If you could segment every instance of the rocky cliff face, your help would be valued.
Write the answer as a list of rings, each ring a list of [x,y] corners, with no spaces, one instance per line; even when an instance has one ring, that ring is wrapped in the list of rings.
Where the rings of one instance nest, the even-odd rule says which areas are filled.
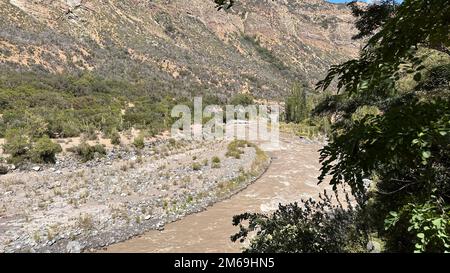
[[[356,55],[360,46],[350,38],[354,33],[352,16],[346,6],[327,3],[322,0],[241,0],[230,10],[216,11],[213,1],[199,0],[84,0],[0,0],[0,68],[5,69],[35,70],[56,73],[73,73],[79,71],[92,71],[106,77],[118,77],[136,81],[149,81],[151,89],[157,92],[161,89],[177,89],[184,94],[206,90],[224,95],[239,92],[250,92],[257,96],[269,98],[279,97],[286,93],[294,81],[301,81],[312,85],[324,76],[330,65],[339,63]]]

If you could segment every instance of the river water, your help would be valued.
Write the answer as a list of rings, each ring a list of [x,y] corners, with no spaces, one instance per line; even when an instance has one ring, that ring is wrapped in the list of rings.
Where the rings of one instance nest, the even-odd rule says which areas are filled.
[[[256,181],[246,189],[227,200],[218,203],[199,213],[190,215],[179,221],[166,225],[163,231],[150,231],[138,237],[109,246],[105,251],[110,252],[169,252],[173,253],[182,252],[198,253],[233,252],[241,252],[242,244],[231,242],[230,236],[239,230],[232,225],[232,217],[243,212],[270,212],[277,208],[279,203],[288,203],[311,197],[315,197],[328,186],[324,185],[317,185],[320,165],[318,151],[321,145],[308,143],[292,136],[281,136],[280,141],[281,149],[267,152],[272,158],[272,163],[266,172]]]

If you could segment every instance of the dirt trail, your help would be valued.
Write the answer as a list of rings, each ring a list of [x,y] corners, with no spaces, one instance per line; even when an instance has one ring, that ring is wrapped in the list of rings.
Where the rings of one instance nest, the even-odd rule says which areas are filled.
[[[150,231],[141,236],[108,247],[107,252],[192,252],[196,253],[211,252],[239,252],[242,245],[230,242],[230,235],[234,234],[238,229],[230,224],[233,216],[247,211],[260,212],[266,212],[275,210],[279,203],[286,203],[297,201],[301,198],[315,197],[324,189],[325,185],[317,186],[317,178],[320,166],[318,161],[320,145],[306,143],[294,137],[283,136],[280,140],[281,144],[281,150],[267,152],[272,158],[272,163],[265,174],[253,184],[243,191],[229,199],[216,204],[205,211],[187,217],[179,221],[167,225],[163,231]]]

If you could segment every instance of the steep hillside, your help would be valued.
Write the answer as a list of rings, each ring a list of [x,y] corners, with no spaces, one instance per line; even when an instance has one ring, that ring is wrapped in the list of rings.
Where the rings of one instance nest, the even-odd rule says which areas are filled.
[[[323,76],[330,65],[339,63],[357,54],[360,45],[350,39],[354,32],[351,13],[345,6],[328,3],[322,0],[248,0],[238,2],[231,10],[217,11],[212,1],[200,0],[105,0],[101,1],[61,0],[0,0],[0,66],[3,71],[11,69],[71,73],[79,71],[90,71],[108,78],[118,78],[138,82],[148,82],[150,91],[157,92],[170,90],[186,94],[197,92],[214,92],[223,96],[228,93],[245,92],[249,91],[258,97],[275,98],[282,96],[290,87],[294,81],[301,81],[312,85]]]

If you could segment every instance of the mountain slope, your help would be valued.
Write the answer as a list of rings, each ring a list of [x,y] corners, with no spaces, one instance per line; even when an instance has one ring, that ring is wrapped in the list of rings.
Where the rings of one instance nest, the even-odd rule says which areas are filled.
[[[327,3],[321,0],[284,0],[270,1],[254,0],[240,1],[229,11],[216,11],[213,1],[197,0],[124,0],[85,1],[75,0],[0,0],[0,68],[8,69],[47,71],[54,73],[73,73],[79,71],[92,71],[108,78],[120,78],[132,81],[146,81],[154,92],[170,90],[186,94],[208,91],[224,95],[239,92],[250,92],[257,96],[276,99],[286,93],[294,81],[301,81],[312,85],[323,76],[331,64],[337,64],[358,54],[359,45],[350,39],[354,33],[352,16],[346,6]]]

